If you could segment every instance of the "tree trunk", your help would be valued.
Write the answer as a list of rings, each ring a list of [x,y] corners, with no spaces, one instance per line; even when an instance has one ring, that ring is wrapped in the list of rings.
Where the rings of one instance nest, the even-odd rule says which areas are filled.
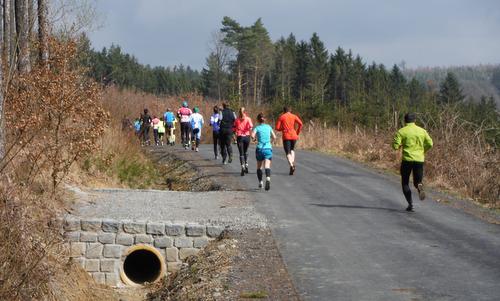
[[[2,161],[5,155],[5,146],[4,123],[4,113],[3,115],[4,107],[4,101],[3,71],[3,67],[2,63],[3,61],[3,57],[0,57],[0,161]],[[1,27],[0,33],[2,36],[2,40],[0,44],[0,53],[4,54],[6,49],[8,49],[8,45],[5,44],[3,40],[4,26],[3,25],[5,15],[8,15],[8,10],[4,10],[6,6],[2,6],[3,10],[2,8],[0,15],[0,29]],[[10,2],[8,1],[10,0],[5,0],[3,4]]]
[[[29,49],[29,30],[28,9],[27,4],[28,0],[16,0],[15,2],[16,28],[18,41],[17,42],[18,68],[19,72],[24,73],[28,72],[30,70]]]
[[[40,63],[44,65],[47,63],[49,54],[48,53],[48,24],[47,19],[48,11],[47,4],[46,0],[38,0],[38,28],[39,50],[39,57]]]
[[[256,105],[257,103],[257,78],[258,68],[257,61],[254,69],[253,90],[253,104]]]
[[[241,106],[242,96],[242,82],[241,67],[239,62],[238,65],[238,97],[238,101]]]
[[[8,65],[9,61],[10,63],[10,50],[11,46],[10,31],[11,31],[10,26],[10,0],[4,0],[3,3],[3,10],[2,14],[3,18],[3,32],[2,30],[3,40],[2,55]]]
[[[9,29],[10,38],[9,36],[10,44],[10,49],[9,53],[10,58],[9,65],[9,69],[13,69],[13,67],[16,61],[16,44],[17,44],[15,16],[15,0],[4,0],[5,2],[9,1],[9,18],[10,26],[9,24],[10,30]]]
[[[36,19],[36,16],[34,10],[34,1],[36,0],[25,0],[27,1],[27,5],[28,25],[28,39],[29,41],[33,41],[35,37],[33,34],[33,30]]]

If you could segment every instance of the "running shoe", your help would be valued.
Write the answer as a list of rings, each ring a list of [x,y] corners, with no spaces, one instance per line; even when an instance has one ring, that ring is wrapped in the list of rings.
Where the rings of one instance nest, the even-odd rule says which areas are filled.
[[[215,155],[215,160],[218,160],[219,158],[219,156],[217,155]]]
[[[259,184],[258,188],[259,186],[259,189],[261,189],[263,188],[263,181],[260,181]]]
[[[289,175],[293,175],[295,171],[295,169],[296,169],[294,165],[292,165],[291,167],[290,165]]]
[[[224,165],[228,164],[227,163],[227,162],[224,158],[222,161],[223,166]]]
[[[245,175],[245,170],[244,166],[242,166],[240,175],[243,176]]]
[[[248,164],[247,162],[245,165],[245,173],[247,173],[248,175],[249,171]]]
[[[266,191],[270,190],[270,178],[268,177],[266,178],[265,189]]]
[[[229,156],[228,163],[232,163],[232,156]]]
[[[425,192],[423,186],[422,182],[421,184],[420,182],[417,186],[417,187],[419,198],[422,202],[426,197]]]
[[[406,208],[406,211],[410,212],[414,212],[413,207],[414,206],[410,205]]]

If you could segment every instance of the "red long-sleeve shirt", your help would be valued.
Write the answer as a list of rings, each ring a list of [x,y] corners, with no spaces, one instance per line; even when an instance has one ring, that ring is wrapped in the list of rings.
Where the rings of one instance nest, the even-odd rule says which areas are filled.
[[[291,113],[292,112],[288,112],[281,115],[278,119],[276,125],[276,130],[283,132],[283,140],[298,140],[298,135],[300,134],[303,124],[300,118],[296,115]]]

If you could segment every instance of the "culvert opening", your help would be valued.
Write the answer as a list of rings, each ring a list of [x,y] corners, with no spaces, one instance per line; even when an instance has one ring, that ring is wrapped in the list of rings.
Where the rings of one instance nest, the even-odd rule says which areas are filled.
[[[123,264],[122,277],[125,283],[131,285],[141,285],[154,282],[161,278],[164,274],[165,270],[165,266],[161,254],[153,247],[145,245],[136,245],[131,248],[125,258]]]

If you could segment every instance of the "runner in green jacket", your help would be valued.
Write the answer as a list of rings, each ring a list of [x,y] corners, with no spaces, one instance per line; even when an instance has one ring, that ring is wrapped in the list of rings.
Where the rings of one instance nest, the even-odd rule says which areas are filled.
[[[396,151],[402,148],[402,161],[400,170],[402,181],[402,187],[404,195],[408,203],[407,211],[413,211],[413,207],[411,191],[409,184],[410,173],[413,173],[413,182],[418,191],[420,200],[425,200],[425,194],[422,182],[423,178],[423,169],[425,154],[433,145],[432,140],[426,130],[420,127],[415,124],[416,116],[414,113],[407,113],[405,117],[406,126],[398,130],[394,138],[392,146]]]

